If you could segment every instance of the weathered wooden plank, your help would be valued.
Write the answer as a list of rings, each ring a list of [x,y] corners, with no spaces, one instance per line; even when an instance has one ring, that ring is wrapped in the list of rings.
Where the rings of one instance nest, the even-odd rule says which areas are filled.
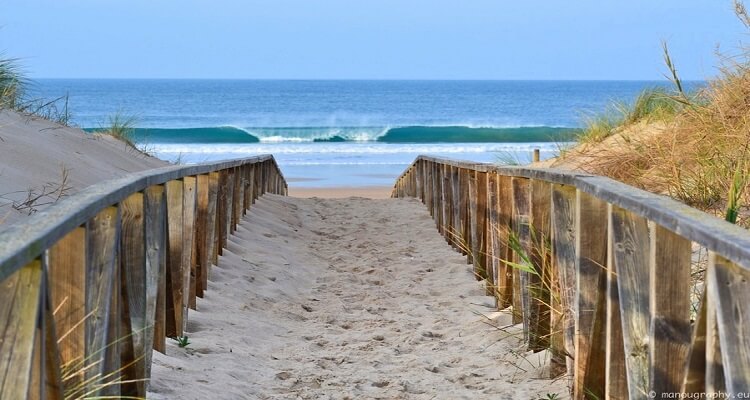
[[[497,207],[498,188],[497,187],[497,174],[491,173],[487,173],[487,203],[488,207],[487,218],[487,231],[488,251],[486,256],[488,261],[488,273],[489,277],[487,281],[488,285],[488,295],[494,296],[496,308],[499,304],[498,297],[498,288],[499,282],[497,273],[499,268],[500,259],[505,256],[500,254],[500,246],[498,238],[498,232],[501,228],[499,225],[499,207]]]
[[[476,243],[476,249],[474,259],[475,270],[483,280],[488,278],[487,269],[487,262],[486,251],[487,242],[486,238],[487,200],[487,183],[486,172],[475,172],[476,182],[476,209],[474,213],[476,220],[476,235],[474,243]]]
[[[724,361],[721,348],[723,344],[720,337],[717,305],[718,301],[717,297],[709,287],[705,292],[706,302],[706,339],[705,392],[715,398],[719,393],[726,392],[726,377],[724,367]],[[710,286],[718,286],[710,282],[716,278],[715,272],[709,271],[715,267],[715,261],[711,262],[713,257],[709,254],[709,265],[707,275],[709,282],[705,282]]]
[[[619,292],[618,265],[615,261],[615,238],[613,226],[613,206],[608,203],[607,267],[607,308],[606,349],[607,357],[605,365],[606,380],[605,399],[629,399],[628,383],[623,334],[623,325]]]
[[[242,174],[240,168],[235,168],[233,171],[233,179],[234,179],[232,187],[232,215],[230,231],[232,232],[236,231],[241,215],[242,206],[240,201],[242,194],[242,188],[244,185],[242,182]],[[278,192],[278,188],[274,188],[273,191],[274,193]]]
[[[696,316],[696,320],[692,330],[692,337],[684,373],[684,380],[681,389],[681,393],[689,394],[696,398],[704,393],[706,388],[706,349],[707,317],[707,297],[704,293],[701,299],[700,307]]]
[[[34,360],[34,348],[35,344],[42,286],[42,266],[40,260],[35,260],[0,283],[0,335],[0,399],[19,399],[26,398],[31,382],[31,370]]]
[[[183,308],[184,312],[183,319],[183,331],[186,329],[189,310],[190,308],[195,309],[196,303],[196,289],[195,285],[196,275],[196,266],[194,254],[194,245],[195,225],[197,198],[197,178],[193,176],[186,176],[183,180],[183,235],[182,258],[183,276],[182,274],[183,288]]]
[[[492,266],[492,259],[490,256],[492,243],[490,241],[491,225],[490,227],[489,218],[492,206],[488,192],[488,187],[490,180],[488,173],[479,173],[478,191],[479,201],[482,207],[481,222],[481,235],[482,239],[481,246],[482,261],[481,268],[484,271],[486,294],[494,297],[495,289],[495,279],[494,270]]]
[[[59,345],[61,362],[66,363],[84,359],[85,350],[85,324],[81,323],[86,319],[85,287],[81,283],[86,281],[86,231],[84,227],[79,227],[74,229],[48,250],[48,271],[50,291],[50,298],[55,314],[56,326],[61,337]]]
[[[549,183],[537,180],[531,180],[529,185],[530,197],[529,223],[531,227],[529,247],[527,251],[536,272],[528,274],[529,293],[530,297],[529,314],[529,349],[535,351],[545,350],[549,345],[551,313],[549,308],[551,291],[551,251],[550,247],[551,229],[551,188]]]
[[[63,400],[65,396],[61,373],[61,362],[58,344],[57,331],[49,296],[49,280],[43,268],[42,276],[43,282],[42,297],[40,307],[40,317],[36,332],[34,363],[32,374],[33,385],[39,388],[38,393],[29,392],[27,399],[54,400]]]
[[[227,207],[228,187],[228,170],[220,170],[218,177],[218,189],[216,209],[216,219],[214,251],[216,255],[214,258],[214,264],[218,264],[218,256],[223,255],[223,247],[225,246],[227,234],[226,230],[227,224],[227,215],[228,211]],[[260,168],[262,180],[262,174],[263,168]],[[261,195],[263,189],[261,184]]]
[[[228,244],[228,239],[233,231],[233,226],[232,221],[234,210],[233,203],[234,205],[235,181],[235,172],[230,168],[227,172],[226,189],[227,194],[225,199],[226,203],[226,211],[224,223],[222,227],[224,231],[223,237],[222,248],[226,248]],[[270,184],[268,178],[270,174],[268,172],[268,168],[266,165],[266,173],[263,174],[266,178],[266,192],[270,192]]]
[[[462,233],[461,206],[460,177],[459,169],[455,167],[450,167],[451,179],[451,197],[453,201],[451,222],[452,228],[452,238],[451,243],[454,249],[463,252],[461,249]]]
[[[145,381],[140,380],[145,374],[145,352],[151,352],[151,348],[146,348],[146,336],[154,337],[144,328],[152,322],[147,320],[147,277],[145,235],[144,195],[136,192],[120,204],[121,213],[120,260],[122,279],[123,316],[120,344],[125,348],[122,354],[122,364],[126,366],[122,372],[123,381],[132,381],[121,385],[122,394],[126,396],[137,396],[146,397]]]
[[[607,279],[606,270],[608,250],[607,246],[608,226],[608,204],[581,191],[577,191],[576,197],[575,226],[575,296],[573,313],[575,317],[574,356],[575,379],[574,384],[574,398],[580,399],[593,397],[600,398],[605,396],[606,330],[606,307]]]
[[[202,277],[203,279],[203,287],[207,289],[207,284],[210,273],[211,265],[218,264],[218,254],[217,245],[219,233],[217,229],[219,217],[219,186],[220,174],[216,172],[209,173],[209,194],[207,218],[207,253],[209,257],[209,261],[206,265],[206,270]],[[253,194],[257,193],[254,189]]]
[[[153,349],[163,353],[166,351],[166,304],[167,300],[166,283],[167,259],[168,248],[167,205],[164,185],[154,185],[144,190],[144,228],[146,279],[145,291],[146,295],[146,308],[144,342],[144,361],[146,368],[146,377],[150,376],[152,352],[148,350]]]
[[[246,215],[247,211],[250,207],[252,203],[251,197],[252,193],[251,188],[251,170],[250,166],[242,166],[243,176],[243,194],[242,198],[243,206],[243,215]]]
[[[122,340],[131,333],[129,317],[127,315],[127,304],[122,293],[123,282],[119,248],[121,233],[121,224],[117,223],[114,227],[115,231],[114,254],[114,260],[110,298],[108,325],[106,326],[107,334],[106,350],[102,375],[96,379],[93,385],[101,396],[111,398],[117,398],[121,396],[121,387],[119,383],[122,379],[122,366],[125,365],[122,361],[123,356],[130,359],[134,359],[133,348],[130,338]],[[119,210],[121,216],[121,204]]]
[[[506,176],[497,175],[497,220],[498,228],[496,232],[498,248],[497,250],[499,259],[497,275],[498,279],[498,309],[504,309],[511,306],[513,301],[513,269],[502,261],[512,261],[513,254],[511,249],[508,244],[509,236],[511,230],[513,209],[513,195],[511,178]]]
[[[448,166],[440,165],[441,171],[441,188],[442,206],[441,210],[442,220],[442,230],[444,238],[450,243],[453,228],[451,218],[452,214],[451,210],[452,206],[452,188],[450,184],[451,175]]]
[[[195,290],[196,296],[202,298],[205,287],[204,277],[208,272],[208,264],[211,257],[209,253],[209,234],[208,230],[209,220],[208,214],[209,210],[209,175],[204,174],[197,177],[197,206],[195,226],[195,247],[194,254],[196,259]],[[250,190],[245,190],[245,204],[250,204]]]
[[[559,295],[555,303],[559,305],[560,318],[553,321],[551,328],[553,332],[551,347],[555,366],[563,365],[572,380],[574,373],[574,358],[575,348],[574,344],[575,320],[574,306],[576,299],[576,190],[573,186],[554,184],[552,188],[552,250],[554,267],[557,272]],[[559,371],[564,367],[557,367]]]
[[[470,206],[469,198],[470,194],[470,173],[468,169],[462,168],[459,171],[459,210],[461,222],[461,248],[463,254],[467,255],[467,263],[472,264],[471,247],[471,213],[469,212]]]
[[[750,337],[748,332],[750,325],[750,272],[712,252],[709,262],[707,291],[710,300],[715,306],[721,357],[727,392],[732,395],[737,395],[750,393]]]
[[[113,300],[119,296],[119,285],[114,284],[117,277],[117,251],[119,239],[120,213],[119,208],[111,206],[104,209],[88,222],[86,228],[86,309],[88,317],[85,321],[86,346],[85,357],[87,368],[85,372],[85,376],[94,397],[102,390],[98,386],[113,366],[115,349],[112,344],[116,338],[111,337],[111,320],[119,321],[119,313],[118,304],[112,305]]]
[[[679,392],[684,380],[684,368],[691,339],[690,312],[691,242],[658,225],[653,225],[651,232],[650,255],[650,333],[649,346],[650,384],[649,393],[655,393],[660,397],[664,394]]]
[[[512,231],[518,240],[522,254],[514,253],[514,261],[519,264],[523,263],[523,258],[530,256],[531,241],[530,216],[529,180],[525,178],[512,178],[513,206],[513,226]],[[529,291],[528,272],[513,268],[513,289],[514,323],[523,322],[524,341],[528,341],[529,331],[530,295]]]
[[[183,307],[184,287],[183,276],[184,272],[183,263],[183,248],[184,244],[183,231],[183,215],[184,193],[182,180],[166,182],[167,222],[168,226],[167,237],[168,241],[167,254],[166,283],[166,333],[167,337],[183,336],[183,318],[184,312]]]
[[[248,165],[248,189],[249,197],[248,210],[255,202],[256,196],[256,192],[255,173],[256,169],[254,165]]]

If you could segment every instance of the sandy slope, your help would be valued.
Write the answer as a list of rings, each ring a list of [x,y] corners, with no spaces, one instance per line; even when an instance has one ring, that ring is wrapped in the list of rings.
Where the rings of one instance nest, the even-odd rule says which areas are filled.
[[[491,298],[484,296],[482,286],[473,279],[467,262],[440,237],[423,205],[412,199],[298,199],[268,195],[258,201],[231,240],[230,248],[212,270],[206,298],[198,300],[198,311],[190,311],[188,328],[191,344],[183,350],[170,340],[167,356],[155,352],[150,396],[154,398],[209,399],[273,398],[294,399],[351,399],[370,398],[393,399],[501,399],[506,398],[537,399],[549,393],[566,393],[564,382],[539,379],[546,354],[527,355],[518,339],[519,327],[500,330],[486,324],[509,325],[509,316],[492,312]]]
[[[66,194],[70,195],[94,183],[123,176],[132,172],[169,165],[165,162],[145,155],[110,137],[90,135],[79,129],[62,126],[40,118],[29,117],[8,111],[0,111],[0,230],[14,222],[22,220],[33,210],[29,208],[19,211],[12,206],[26,200],[30,190],[37,194],[42,192],[44,186],[49,193],[60,187],[63,169],[67,171],[68,177]],[[33,206],[34,209],[43,209],[56,198],[57,193],[39,199]]]

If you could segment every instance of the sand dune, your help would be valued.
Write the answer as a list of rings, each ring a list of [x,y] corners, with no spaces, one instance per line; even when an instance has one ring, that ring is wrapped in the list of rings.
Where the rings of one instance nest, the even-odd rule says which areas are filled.
[[[70,195],[94,183],[123,176],[136,171],[165,166],[166,162],[144,154],[111,137],[88,134],[82,130],[64,126],[36,117],[25,116],[11,111],[0,111],[0,230],[15,222],[20,221],[36,210],[40,210],[54,203],[62,182],[63,171],[67,172],[67,178],[65,194]],[[51,195],[42,197],[28,207],[13,207],[26,201],[31,191],[35,197],[44,191]]]
[[[412,199],[301,199],[267,195],[256,203],[233,237],[229,249],[212,270],[206,298],[198,300],[198,311],[190,311],[188,329],[191,345],[181,349],[170,339],[166,356],[155,352],[150,397],[157,399],[266,399],[271,398],[294,399],[464,399],[543,398],[548,393],[566,394],[565,382],[542,379],[547,353],[530,354],[524,351],[518,326],[510,327],[509,315],[493,312],[492,301],[473,277],[464,257],[452,250],[439,235],[423,205]]]

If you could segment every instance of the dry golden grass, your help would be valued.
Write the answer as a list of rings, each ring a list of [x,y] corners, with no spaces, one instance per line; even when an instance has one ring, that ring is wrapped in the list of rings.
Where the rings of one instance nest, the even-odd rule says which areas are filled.
[[[670,196],[687,204],[727,218],[737,214],[737,223],[747,226],[749,222],[747,206],[750,202],[750,192],[747,188],[750,177],[750,52],[744,50],[740,57],[725,59],[719,75],[693,96],[685,94],[665,46],[665,58],[676,87],[674,93],[647,91],[629,108],[621,108],[614,118],[611,111],[593,121],[582,135],[578,146],[565,152],[552,166],[579,169],[590,173],[607,176],[645,190]],[[742,8],[738,8],[742,20],[748,19]]]

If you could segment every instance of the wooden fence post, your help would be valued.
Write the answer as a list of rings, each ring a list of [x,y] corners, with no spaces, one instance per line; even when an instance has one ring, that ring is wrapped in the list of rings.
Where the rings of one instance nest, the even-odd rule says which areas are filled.
[[[195,296],[202,298],[204,290],[206,289],[204,277],[208,272],[208,266],[211,255],[209,252],[209,207],[209,174],[197,175],[197,206],[195,226],[195,248],[194,252],[196,260],[195,281]]]
[[[197,191],[197,180],[195,176],[185,176],[183,179],[183,232],[182,263],[183,271],[182,275],[183,283],[183,306],[184,313],[182,330],[186,330],[189,308],[195,309],[196,305],[195,294],[196,261],[193,254],[194,248],[194,243]]]
[[[684,379],[684,370],[691,338],[690,307],[690,291],[692,243],[676,234],[654,223],[650,237],[650,316],[649,345],[650,385],[649,392],[656,393],[658,398],[663,394],[680,392]]]
[[[712,252],[709,259],[707,294],[710,305],[715,307],[718,335],[722,364],[722,371],[725,378],[725,387],[729,394],[736,395],[750,393],[750,382],[748,378],[750,374],[750,348],[747,331],[750,318],[750,272],[746,269]]]
[[[575,232],[576,214],[576,189],[572,186],[552,184],[552,248],[553,266],[558,297],[552,297],[552,304],[556,311],[551,321],[552,376],[567,371],[570,382],[574,376],[574,358],[575,348],[574,344],[575,318],[573,308],[575,301],[575,286],[576,236]]]
[[[153,334],[145,329],[151,324],[151,320],[147,319],[147,293],[148,283],[146,259],[144,212],[144,193],[134,193],[120,203],[122,225],[120,241],[120,265],[122,276],[123,331],[133,333],[116,338],[121,340],[121,344],[124,349],[121,362],[124,368],[122,379],[125,383],[121,384],[121,394],[125,396],[144,397],[146,393],[146,383],[141,379],[146,373],[146,352],[150,353],[152,349]]]
[[[86,307],[87,317],[85,321],[86,351],[85,359],[87,367],[85,374],[89,395],[96,396],[103,391],[101,386],[103,378],[116,370],[115,365],[120,361],[114,358],[118,346],[110,346],[118,338],[114,335],[112,321],[120,321],[119,305],[115,303],[119,296],[119,288],[114,283],[118,275],[117,260],[117,251],[119,239],[120,215],[118,207],[106,207],[86,224]],[[109,378],[115,380],[117,375]],[[107,393],[112,394],[108,389]]]
[[[32,377],[32,368],[34,364],[34,347],[37,342],[37,324],[39,317],[40,301],[42,297],[43,284],[42,280],[42,263],[37,258],[3,281],[0,292],[0,315],[8,321],[0,335],[0,370],[5,372],[0,378],[0,398],[6,399],[19,399],[26,398]]]
[[[613,225],[613,206],[608,204],[607,267],[607,318],[606,341],[606,355],[605,372],[606,376],[605,399],[624,399],[629,398],[629,392],[625,356],[620,298],[619,291],[618,263],[615,262],[615,244],[616,240]]]
[[[527,252],[536,271],[528,274],[529,295],[530,299],[529,328],[529,349],[535,351],[541,351],[549,347],[550,324],[552,316],[549,306],[553,288],[552,282],[550,238],[551,234],[551,188],[548,182],[537,180],[531,180],[529,185],[530,193],[530,204],[529,221],[531,228],[529,245]]]
[[[525,253],[529,254],[528,250],[530,247],[529,200],[529,180],[525,178],[512,177],[513,206],[512,229]],[[528,341],[528,319],[530,303],[530,299],[528,287],[528,273],[513,267],[513,323],[524,323],[524,340]],[[514,262],[521,263],[521,255],[514,253]]]
[[[574,352],[575,367],[574,398],[581,399],[592,397],[605,397],[606,315],[606,298],[607,282],[606,267],[607,263],[608,207],[607,203],[578,190],[576,198],[575,225],[575,280],[571,282],[574,286],[575,295],[573,305],[573,313],[575,321]]]
[[[146,259],[146,321],[153,321],[153,327],[146,327],[147,338],[152,337],[154,350],[164,353],[166,352],[166,304],[167,300],[166,287],[167,256],[168,248],[167,205],[164,185],[157,185],[147,188],[144,192],[144,220]],[[151,362],[151,352],[147,350],[145,355],[146,361],[146,375],[150,376]],[[150,348],[146,343],[145,348]]]
[[[174,180],[166,183],[167,214],[168,232],[167,236],[168,240],[166,281],[167,300],[166,305],[166,337],[174,337],[183,336],[183,297],[185,296],[183,278],[184,273],[182,256],[184,243],[183,234],[183,214],[184,196],[182,180]]]
[[[72,362],[77,359],[81,360],[85,358],[85,325],[80,322],[86,320],[86,288],[80,283],[86,281],[86,227],[77,227],[70,232],[48,250],[48,274],[52,307],[58,310],[55,316],[56,327],[61,334],[68,333],[59,343],[61,360],[63,364]],[[82,382],[82,377],[74,378],[77,382]]]
[[[648,223],[646,219],[618,207],[612,207],[612,223],[614,238],[614,260],[617,269],[620,309],[622,323],[628,387],[631,399],[639,399],[648,393],[649,384],[648,363],[649,348],[648,343],[649,323],[649,304],[648,291],[643,289],[649,287],[649,265],[650,241]]]

